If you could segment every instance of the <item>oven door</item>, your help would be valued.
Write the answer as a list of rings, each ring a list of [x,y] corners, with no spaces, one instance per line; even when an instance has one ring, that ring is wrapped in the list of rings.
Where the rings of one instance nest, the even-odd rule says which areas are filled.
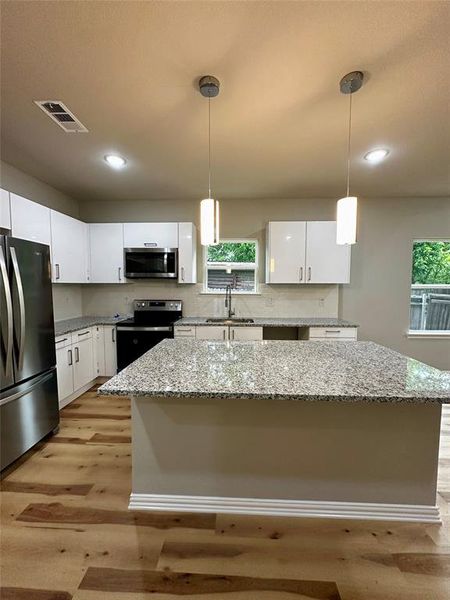
[[[178,250],[175,248],[125,248],[125,276],[128,278],[178,278]]]
[[[123,326],[117,325],[117,352],[118,370],[120,371],[137,359],[150,349],[166,338],[173,338],[173,326],[152,327],[148,326]]]

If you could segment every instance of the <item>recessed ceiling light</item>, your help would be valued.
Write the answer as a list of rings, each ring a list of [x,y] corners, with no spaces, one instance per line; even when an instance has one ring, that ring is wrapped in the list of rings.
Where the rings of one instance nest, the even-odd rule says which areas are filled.
[[[389,149],[374,149],[365,154],[364,159],[373,164],[379,163],[380,162],[386,158],[389,153]]]
[[[112,168],[119,169],[125,166],[126,162],[126,159],[118,155],[114,155],[110,154],[104,157],[105,160]]]

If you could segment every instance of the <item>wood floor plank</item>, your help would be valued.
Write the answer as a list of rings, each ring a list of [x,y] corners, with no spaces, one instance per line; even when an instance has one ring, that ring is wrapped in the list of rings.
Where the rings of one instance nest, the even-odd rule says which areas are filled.
[[[18,481],[7,480],[2,482],[1,487],[1,492],[26,493],[41,494],[49,496],[66,495],[86,496],[91,490],[95,484],[60,484],[38,483]]]
[[[64,417],[68,419],[73,419],[77,420],[84,419],[90,419],[113,420],[130,420],[130,416],[126,414],[119,414],[97,413],[82,413],[75,410],[71,410],[69,411],[65,411]]]
[[[161,529],[180,528],[215,529],[215,515],[196,513],[170,513],[108,510],[89,507],[70,506],[59,503],[32,503],[17,517],[17,521],[39,523],[73,523],[86,525],[109,524],[132,525],[140,527],[151,527]]]
[[[258,590],[276,592],[287,592],[293,594],[306,596],[315,600],[341,600],[337,587],[334,582],[285,580],[266,578],[257,578],[202,574],[164,572],[156,571],[139,571],[89,567],[79,587],[81,589],[93,590],[105,592],[130,592],[161,593],[182,595],[193,594],[212,594],[251,591]]]
[[[88,443],[109,444],[131,444],[131,436],[114,435],[110,435],[99,433],[95,433],[88,441]]]
[[[0,587],[0,598],[3,600],[72,600],[72,595],[67,592],[61,591],[42,590],[27,588],[5,587]]]

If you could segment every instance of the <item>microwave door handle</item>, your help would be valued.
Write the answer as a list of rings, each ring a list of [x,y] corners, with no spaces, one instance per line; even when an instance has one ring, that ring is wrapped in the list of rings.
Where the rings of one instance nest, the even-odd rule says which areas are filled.
[[[11,290],[6,266],[6,262],[3,247],[0,245],[0,272],[4,286],[7,323],[7,335],[5,347],[6,355],[5,374],[7,377],[10,373],[12,368],[13,333],[13,318],[12,301]]]
[[[168,271],[168,253],[166,252],[164,252],[164,273],[167,273]]]
[[[20,333],[18,345],[18,353],[17,366],[20,371],[23,366],[25,338],[25,305],[24,294],[21,276],[18,262],[16,252],[14,247],[10,247],[10,252],[14,275],[16,282],[18,293],[20,321]]]

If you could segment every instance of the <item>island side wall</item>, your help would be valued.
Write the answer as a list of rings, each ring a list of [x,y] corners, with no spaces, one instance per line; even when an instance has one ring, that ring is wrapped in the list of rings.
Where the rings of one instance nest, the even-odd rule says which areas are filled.
[[[145,398],[132,398],[132,429],[133,467],[131,508],[171,510],[203,510],[265,514],[293,514],[343,516],[431,521],[439,520],[436,504],[436,487],[441,407],[436,403],[331,402],[275,400]]]

